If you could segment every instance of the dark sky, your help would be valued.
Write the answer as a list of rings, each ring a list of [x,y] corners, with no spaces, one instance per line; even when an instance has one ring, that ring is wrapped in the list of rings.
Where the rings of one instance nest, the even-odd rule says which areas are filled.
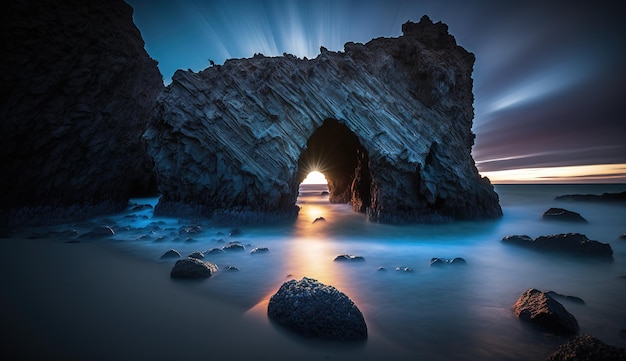
[[[473,130],[477,136],[473,154],[480,171],[484,173],[513,169],[588,165],[617,164],[616,170],[600,167],[593,168],[594,176],[613,173],[611,181],[626,182],[626,40],[626,12],[621,1],[409,1],[327,0],[293,1],[225,0],[201,1],[127,0],[135,10],[134,19],[146,42],[146,51],[157,60],[166,85],[176,69],[201,70],[209,66],[209,58],[221,65],[226,59],[250,57],[257,53],[269,56],[287,53],[310,58],[317,56],[320,46],[337,51],[343,50],[343,44],[349,41],[364,43],[376,37],[396,37],[401,35],[401,25],[408,20],[417,21],[424,15],[447,24],[457,43],[476,55],[474,71],[475,118]]]

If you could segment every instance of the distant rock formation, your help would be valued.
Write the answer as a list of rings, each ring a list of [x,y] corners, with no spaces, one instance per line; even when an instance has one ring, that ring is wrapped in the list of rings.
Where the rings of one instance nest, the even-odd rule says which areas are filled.
[[[273,58],[257,55],[249,59],[232,59],[197,73],[179,70],[174,75],[171,83],[159,97],[157,113],[145,134],[150,154],[153,158],[162,196],[154,212],[159,215],[203,215],[227,222],[262,222],[295,217],[299,183],[314,169],[323,172],[329,182],[330,202],[351,203],[355,211],[366,213],[370,220],[390,223],[437,222],[458,219],[496,218],[503,214],[490,181],[480,176],[470,155],[475,136],[471,131],[473,115],[472,72],[475,56],[458,45],[444,23],[434,23],[425,15],[418,23],[408,22],[402,26],[403,35],[397,38],[377,38],[365,44],[346,43],[343,52],[332,52],[322,48],[319,56],[310,60],[288,55]]]
[[[142,136],[153,110],[156,98],[163,88],[162,78],[154,61],[147,55],[140,33],[133,23],[132,8],[121,0],[95,0],[91,1],[68,0],[64,1],[15,1],[4,3],[0,18],[0,36],[3,48],[0,69],[0,133],[2,137],[0,144],[0,222],[5,226],[44,223],[73,219],[80,219],[99,213],[124,209],[131,194],[156,188],[150,159],[147,155]]]
[[[596,202],[626,202],[626,191],[618,193],[603,193],[602,195],[588,194],[573,194],[558,196],[554,200],[567,201],[573,201]]]

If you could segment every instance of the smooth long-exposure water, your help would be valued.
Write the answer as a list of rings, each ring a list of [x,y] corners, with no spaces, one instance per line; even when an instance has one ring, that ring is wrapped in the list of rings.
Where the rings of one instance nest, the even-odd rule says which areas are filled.
[[[266,318],[264,304],[282,283],[292,278],[310,277],[334,286],[348,295],[363,312],[368,326],[369,342],[385,343],[400,355],[412,355],[415,359],[444,360],[540,360],[569,339],[548,334],[516,319],[511,308],[523,290],[533,288],[581,297],[585,304],[560,301],[579,321],[581,334],[592,334],[608,344],[626,348],[626,337],[619,331],[626,328],[626,242],[618,237],[626,232],[626,206],[621,204],[554,201],[554,197],[562,194],[618,192],[626,189],[623,185],[496,185],[504,213],[503,219],[477,222],[456,222],[447,224],[394,226],[368,222],[363,214],[353,213],[349,205],[331,204],[321,192],[326,186],[302,185],[298,203],[301,208],[297,221],[277,226],[239,227],[243,235],[229,238],[230,227],[217,227],[206,221],[193,221],[152,217],[151,209],[127,212],[110,218],[122,226],[127,225],[140,230],[120,232],[115,236],[116,244],[144,257],[160,262],[159,256],[172,247],[185,256],[194,251],[206,251],[236,240],[246,246],[246,251],[207,255],[205,260],[218,264],[222,270],[206,281],[188,285],[242,306],[250,317]],[[591,239],[610,244],[614,252],[613,262],[588,260],[538,252],[502,243],[503,236],[523,233],[532,237],[569,232],[583,233]],[[579,213],[590,222],[585,224],[546,221],[541,218],[544,211],[553,206],[565,208]],[[463,257],[468,263],[461,266],[429,267],[431,257],[449,258]],[[180,226],[192,223],[202,225],[203,232],[191,235],[193,241],[177,234]],[[341,254],[364,256],[365,262],[333,262],[334,257]],[[249,253],[254,247],[267,247],[270,252],[259,254]],[[132,200],[138,203],[157,203],[155,198]],[[151,233],[144,227],[159,222]],[[240,271],[226,271],[225,266],[236,266]],[[149,235],[149,240],[136,240],[141,235]],[[318,217],[324,217],[326,222],[312,222]],[[409,267],[413,272],[395,271]]]

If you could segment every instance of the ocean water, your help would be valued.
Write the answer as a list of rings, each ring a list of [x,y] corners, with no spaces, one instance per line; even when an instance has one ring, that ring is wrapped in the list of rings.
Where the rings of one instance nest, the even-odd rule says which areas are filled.
[[[523,291],[532,288],[580,297],[586,304],[559,301],[578,319],[581,334],[590,334],[613,346],[626,347],[626,337],[619,331],[626,328],[626,241],[618,237],[626,232],[626,205],[554,201],[555,196],[566,194],[597,194],[626,191],[626,185],[496,185],[504,215],[501,219],[489,221],[460,222],[438,225],[385,225],[368,222],[364,215],[352,212],[350,205],[330,204],[322,192],[326,186],[302,185],[298,202],[301,208],[298,218],[294,222],[278,225],[239,228],[243,233],[235,238],[228,235],[232,227],[213,226],[209,221],[153,217],[151,209],[133,211],[131,207],[124,213],[107,217],[121,226],[129,226],[129,230],[118,232],[110,242],[135,254],[168,265],[176,260],[163,261],[158,258],[169,249],[176,249],[184,256],[194,251],[205,251],[237,240],[246,247],[246,251],[207,255],[205,260],[215,263],[223,270],[209,279],[188,286],[240,306],[249,317],[266,318],[264,304],[283,282],[293,278],[310,277],[334,286],[348,295],[364,314],[368,326],[369,342],[383,345],[399,356],[408,355],[415,359],[444,360],[542,360],[568,338],[546,333],[516,319],[511,308]],[[591,239],[610,244],[614,252],[613,261],[587,260],[537,252],[502,243],[502,236],[524,234],[534,237],[567,232],[581,232]],[[544,221],[541,217],[544,211],[555,206],[578,212],[590,222],[585,224]],[[431,257],[449,258],[463,257],[468,263],[460,266],[429,267]],[[204,230],[189,237],[178,235],[179,227],[190,223],[199,224]],[[340,253],[365,257],[365,262],[333,262]],[[156,204],[157,198],[132,200],[139,204]],[[268,247],[269,253],[250,254],[254,247]],[[240,271],[225,271],[226,266],[236,266]],[[326,221],[313,223],[317,217],[324,217]],[[411,272],[397,271],[409,267]]]

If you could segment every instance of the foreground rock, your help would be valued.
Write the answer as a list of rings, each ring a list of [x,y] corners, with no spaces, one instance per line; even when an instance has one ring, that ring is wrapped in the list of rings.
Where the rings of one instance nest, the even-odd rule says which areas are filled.
[[[558,347],[547,359],[547,361],[626,361],[626,354],[623,348],[620,348],[606,344],[594,337],[589,335],[581,335],[567,343]]]
[[[171,271],[171,277],[174,278],[195,279],[202,278],[208,278],[213,274],[218,271],[219,268],[214,263],[206,262],[196,258],[187,258],[176,261],[175,265]]]
[[[578,213],[561,208],[549,208],[543,215],[543,219],[548,220],[571,222],[587,223],[589,222]]]
[[[558,334],[576,334],[579,329],[578,323],[574,316],[567,311],[560,303],[545,293],[536,289],[529,289],[521,295],[515,304],[513,309],[516,316],[520,319],[529,322],[546,330]]]
[[[503,242],[530,248],[535,250],[586,257],[603,258],[612,258],[613,251],[610,245],[606,243],[602,243],[594,240],[589,240],[585,235],[577,233],[569,233],[565,234],[561,234],[542,236],[533,239],[526,235],[517,235],[507,236],[502,239]]]
[[[313,160],[326,163],[330,202],[351,203],[354,211],[366,213],[370,220],[391,223],[437,222],[455,219],[499,218],[502,214],[497,195],[489,180],[480,176],[470,155],[475,136],[471,131],[473,118],[472,69],[476,57],[458,45],[445,24],[432,22],[426,15],[418,23],[408,22],[402,26],[403,35],[397,38],[377,38],[365,44],[346,43],[343,52],[322,51],[315,59],[299,59],[294,56],[268,57],[258,54],[248,59],[232,59],[197,73],[178,70],[158,100],[157,113],[145,134],[150,154],[154,159],[161,197],[155,209],[155,215],[210,216],[219,222],[239,223],[273,221],[296,218],[299,183],[304,179]]]
[[[2,53],[0,104],[0,155],[0,182],[2,189],[0,200],[0,224],[3,220],[11,226],[52,223],[89,218],[94,215],[126,209],[130,196],[155,191],[151,162],[142,140],[142,135],[152,114],[157,96],[164,87],[156,62],[147,55],[139,30],[133,25],[133,9],[122,0],[102,1],[67,0],[43,4],[37,1],[16,1],[3,3],[0,25],[2,40]]]
[[[363,340],[367,338],[367,328],[362,314],[355,304],[344,294],[331,286],[325,285],[313,279],[304,277],[301,281],[292,280],[284,283],[277,292],[270,299],[268,307],[268,314],[269,318],[291,330],[295,333],[306,337],[345,341],[354,340]]]

